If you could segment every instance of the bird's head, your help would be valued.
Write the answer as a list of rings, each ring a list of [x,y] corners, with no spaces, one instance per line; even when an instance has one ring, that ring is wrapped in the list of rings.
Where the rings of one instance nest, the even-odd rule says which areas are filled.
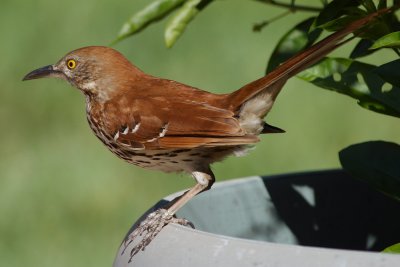
[[[23,81],[41,78],[52,77],[60,78],[66,80],[79,89],[88,95],[93,95],[101,97],[106,97],[114,90],[118,90],[117,86],[124,86],[132,80],[138,78],[138,75],[143,75],[143,73],[129,62],[122,54],[112,48],[100,46],[91,46],[78,49],[68,53],[55,64],[39,68],[27,74],[23,79]]]

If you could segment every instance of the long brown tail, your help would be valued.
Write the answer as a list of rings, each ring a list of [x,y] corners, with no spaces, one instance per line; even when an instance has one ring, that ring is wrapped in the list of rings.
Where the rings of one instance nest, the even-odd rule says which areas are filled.
[[[386,8],[378,11],[351,23],[344,28],[334,33],[305,50],[292,57],[283,63],[274,70],[265,76],[246,85],[229,95],[228,100],[227,98],[231,110],[238,112],[246,102],[261,94],[269,99],[265,100],[269,106],[268,105],[267,110],[262,111],[260,115],[265,116],[272,107],[273,102],[288,79],[314,64],[317,62],[333,50],[345,43],[347,40],[343,41],[343,38],[349,34],[363,27],[373,20],[382,15],[393,11],[393,8]]]

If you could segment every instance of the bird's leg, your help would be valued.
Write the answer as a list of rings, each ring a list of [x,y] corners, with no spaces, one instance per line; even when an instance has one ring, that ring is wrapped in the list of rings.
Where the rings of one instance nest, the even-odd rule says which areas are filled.
[[[209,168],[206,173],[197,171],[191,173],[197,182],[197,183],[194,187],[187,191],[181,196],[175,199],[173,204],[167,208],[161,208],[149,214],[129,236],[125,242],[125,249],[136,237],[144,235],[140,242],[131,250],[131,256],[129,261],[131,261],[132,257],[141,250],[144,250],[147,245],[152,241],[165,225],[172,223],[176,223],[194,228],[193,224],[186,219],[174,217],[175,213],[188,202],[188,201],[201,192],[209,189],[215,180],[214,176]]]

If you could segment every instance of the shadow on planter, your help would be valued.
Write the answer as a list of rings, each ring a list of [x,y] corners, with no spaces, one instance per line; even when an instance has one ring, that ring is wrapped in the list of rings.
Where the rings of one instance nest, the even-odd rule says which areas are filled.
[[[205,231],[209,238],[210,234],[221,235],[214,238],[236,237],[251,240],[260,240],[276,243],[318,247],[347,249],[369,251],[381,251],[386,247],[400,241],[400,202],[395,201],[378,192],[340,170],[325,171],[262,177],[252,177],[217,183],[211,190],[196,197],[180,210],[177,216],[187,218],[196,225],[196,230],[191,230],[183,227],[173,226],[179,230],[200,234]],[[167,242],[169,247],[175,244],[182,244],[183,239],[175,240],[167,237],[169,225],[156,238],[145,251],[135,256],[142,259],[155,243],[153,252],[157,251],[158,242]],[[180,193],[176,193],[156,204],[149,212],[165,204]],[[119,252],[114,266],[129,266],[121,264],[121,256]],[[249,243],[237,243],[236,249],[245,248]],[[206,245],[213,245],[213,241],[205,241]],[[272,243],[262,242],[256,242],[261,245]],[[175,237],[180,235],[176,233],[169,233]],[[299,246],[289,246],[294,248],[298,250]],[[250,249],[258,250],[259,246]],[[242,264],[234,266],[247,266]],[[363,266],[355,264],[350,266]],[[196,242],[195,238],[190,242]]]
[[[271,179],[267,177],[263,179],[265,185],[270,195],[279,216],[288,226],[297,239],[299,244],[313,246],[348,249],[380,251],[390,245],[400,241],[400,202],[391,199],[369,187],[365,184],[350,177],[342,171],[329,171],[325,172],[308,173],[277,177],[279,179]],[[306,200],[306,191],[301,192],[301,188],[311,190],[313,197],[312,203]]]

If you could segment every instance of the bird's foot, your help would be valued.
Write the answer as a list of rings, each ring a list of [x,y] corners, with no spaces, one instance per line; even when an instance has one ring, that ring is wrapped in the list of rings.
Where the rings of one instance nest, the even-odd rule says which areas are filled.
[[[189,221],[185,219],[181,218],[177,218],[166,209],[158,209],[147,216],[139,225],[129,236],[125,241],[124,245],[124,249],[122,253],[124,253],[125,249],[137,238],[140,236],[143,236],[139,243],[135,245],[130,254],[130,258],[129,263],[132,259],[140,250],[144,250],[149,243],[153,240],[162,229],[165,226],[170,223],[176,223],[185,226],[189,226],[193,228],[195,226]]]

